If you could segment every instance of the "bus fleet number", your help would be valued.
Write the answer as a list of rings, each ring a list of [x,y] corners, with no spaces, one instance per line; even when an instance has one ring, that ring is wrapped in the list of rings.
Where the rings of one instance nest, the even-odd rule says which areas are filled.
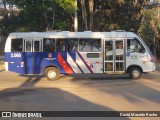
[[[15,58],[21,57],[21,54],[19,53],[11,53],[11,57],[17,57]]]

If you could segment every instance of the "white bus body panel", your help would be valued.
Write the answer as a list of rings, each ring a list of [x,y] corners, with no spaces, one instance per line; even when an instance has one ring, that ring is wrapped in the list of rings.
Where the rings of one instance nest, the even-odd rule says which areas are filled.
[[[15,33],[11,33],[7,39],[6,42],[4,52],[11,52],[11,40],[12,38],[16,38],[16,34]],[[9,70],[8,66],[9,68],[8,63],[9,62],[5,62],[5,70],[8,71]]]
[[[91,52],[80,52],[80,53],[83,57],[86,62],[86,64],[90,67],[94,74],[95,73],[103,73],[103,55],[102,57],[101,52],[95,52],[100,54],[99,58],[87,58],[87,53],[93,53]],[[85,73],[90,73],[90,71],[89,71]]]
[[[5,47],[5,52],[11,52],[11,39],[20,38],[56,38],[54,39],[61,38],[99,38],[103,40],[104,39],[116,40],[119,38],[126,40],[130,38],[134,38],[134,37],[138,38],[137,35],[131,32],[116,32],[112,31],[114,32],[34,32],[10,33],[7,39]],[[136,65],[140,66],[143,70],[143,72],[147,72],[154,71],[155,69],[155,63],[151,62],[151,56],[148,52],[144,44],[140,41],[143,45],[146,50],[146,52],[145,53],[141,53],[135,52],[129,53],[125,52],[125,57],[126,57],[125,61],[125,65],[126,69],[130,66],[132,65]],[[95,73],[103,73],[104,71],[103,65],[104,67],[103,48],[104,44],[102,41],[102,52],[98,52],[99,54],[103,54],[98,58],[87,58],[87,53],[91,53],[89,52],[80,52],[80,54],[81,54],[88,65],[92,70]],[[8,70],[8,64],[9,63],[5,62],[5,69]],[[79,71],[81,70],[77,70],[77,73],[81,72]],[[74,67],[75,67],[75,65],[71,65]],[[68,59],[69,61],[69,58]]]
[[[149,68],[150,61],[148,53],[141,53],[136,52],[128,54],[126,56],[126,68],[127,68],[132,65],[136,65],[140,66],[143,70],[143,72],[147,72],[151,71]]]
[[[151,62],[149,62],[149,73],[151,71],[155,71],[156,68],[155,63]]]

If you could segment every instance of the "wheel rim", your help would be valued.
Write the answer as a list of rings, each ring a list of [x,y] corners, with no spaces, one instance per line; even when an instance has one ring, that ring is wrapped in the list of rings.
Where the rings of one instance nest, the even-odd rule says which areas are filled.
[[[133,69],[132,75],[135,77],[139,77],[140,75],[140,74],[139,70],[135,69],[134,71]]]
[[[53,71],[49,71],[48,73],[48,77],[51,78],[55,78],[56,76],[56,72],[52,70]]]

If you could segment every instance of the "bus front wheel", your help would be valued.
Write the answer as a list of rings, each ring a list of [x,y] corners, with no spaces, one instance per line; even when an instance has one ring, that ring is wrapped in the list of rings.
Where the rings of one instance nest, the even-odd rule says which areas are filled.
[[[142,71],[138,68],[134,67],[129,70],[129,74],[130,78],[135,79],[139,79],[141,77],[142,73]]]
[[[59,70],[57,68],[53,67],[48,67],[50,68],[46,68],[44,73],[48,80],[58,80],[60,76]]]

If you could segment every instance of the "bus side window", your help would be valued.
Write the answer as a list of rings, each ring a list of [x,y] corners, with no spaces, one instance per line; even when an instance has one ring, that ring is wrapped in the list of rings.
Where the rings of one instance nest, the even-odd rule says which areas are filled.
[[[23,39],[12,39],[11,42],[12,40],[11,45],[11,52],[22,52],[23,48],[22,49],[23,43]]]
[[[134,52],[145,53],[145,49],[141,43],[135,38],[133,39],[127,39],[127,51],[132,52]]]
[[[66,51],[64,52],[73,51],[77,51],[78,49],[78,39],[74,38],[69,38],[71,39],[57,39],[57,51]]]
[[[55,39],[45,38],[43,40],[43,51],[46,52],[54,52],[55,50]]]
[[[78,39],[70,38],[69,40],[68,38],[67,45],[68,43],[67,47],[68,45],[67,50],[68,51],[78,51]]]
[[[101,51],[101,39],[79,39],[79,50],[82,52],[97,52]]]
[[[57,39],[56,48],[57,46],[56,50],[59,51],[65,51],[65,41],[69,39]]]

